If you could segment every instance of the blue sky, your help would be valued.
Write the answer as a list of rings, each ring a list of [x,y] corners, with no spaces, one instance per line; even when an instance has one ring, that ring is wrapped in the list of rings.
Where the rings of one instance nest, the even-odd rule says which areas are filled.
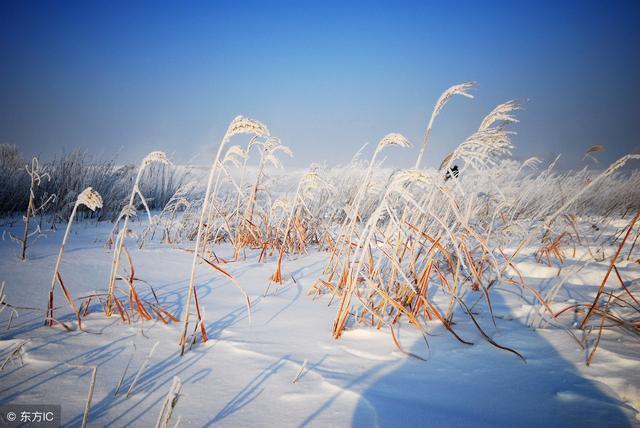
[[[229,121],[238,113],[264,121],[296,154],[287,164],[301,167],[313,162],[345,163],[364,142],[374,144],[388,132],[400,132],[419,145],[435,100],[447,86],[469,80],[480,82],[474,101],[461,98],[451,101],[436,122],[425,164],[435,165],[478,126],[483,116],[499,103],[514,98],[527,100],[514,140],[516,157],[563,155],[563,167],[583,166],[582,155],[590,145],[602,144],[606,151],[599,156],[604,164],[640,146],[640,2],[573,2],[507,1],[503,2],[345,1],[222,2],[4,1],[0,4],[0,142],[17,144],[26,155],[52,156],[78,147],[109,156],[117,152],[119,161],[136,161],[153,148],[168,151],[177,162],[208,163]],[[410,166],[418,150],[388,152],[390,166]]]

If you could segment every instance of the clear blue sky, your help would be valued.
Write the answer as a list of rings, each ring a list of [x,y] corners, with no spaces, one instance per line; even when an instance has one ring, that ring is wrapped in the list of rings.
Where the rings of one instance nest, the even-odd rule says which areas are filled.
[[[109,155],[123,148],[119,161],[135,161],[152,149],[166,150],[179,162],[208,163],[229,121],[238,113],[261,120],[294,151],[295,158],[286,163],[298,167],[325,160],[330,164],[346,162],[365,141],[374,144],[387,132],[400,132],[419,145],[435,100],[449,85],[472,79],[480,84],[475,100],[456,99],[449,103],[437,122],[425,160],[433,166],[477,127],[484,114],[499,103],[514,98],[529,99],[515,131],[516,156],[564,154],[564,167],[579,166],[584,151],[593,144],[605,145],[601,160],[606,163],[640,146],[640,1],[572,2],[352,1],[229,2],[3,1],[0,5],[0,142],[18,144],[26,155],[38,154],[47,157],[79,147]],[[410,165],[418,151],[388,151],[390,166]]]

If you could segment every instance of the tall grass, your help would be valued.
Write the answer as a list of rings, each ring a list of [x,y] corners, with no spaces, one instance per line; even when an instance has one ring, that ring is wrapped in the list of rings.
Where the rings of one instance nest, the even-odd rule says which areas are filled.
[[[138,168],[92,158],[78,151],[45,164],[51,178],[31,193],[40,202],[55,193],[58,197],[45,209],[54,222],[75,215],[78,195],[89,181],[104,198],[104,205],[95,218],[114,220],[114,249],[106,309],[110,315],[113,302],[124,322],[132,322],[114,293],[121,255],[125,255],[130,265],[130,303],[135,299],[133,264],[124,244],[129,222],[142,207],[150,222],[139,242],[156,239],[168,245],[194,246],[179,346],[184,354],[187,343],[195,344],[198,332],[205,342],[204,312],[197,299],[196,269],[202,262],[242,289],[237,280],[222,267],[247,256],[275,264],[275,272],[265,280],[265,288],[288,281],[283,269],[287,258],[306,253],[310,247],[327,251],[327,264],[308,292],[316,297],[327,294],[336,311],[332,331],[335,338],[357,325],[389,329],[395,345],[406,354],[393,330],[400,322],[407,321],[427,337],[436,322],[463,344],[473,343],[458,327],[463,321],[474,327],[482,338],[500,350],[522,357],[517,350],[494,340],[488,327],[495,324],[492,300],[497,287],[513,287],[536,302],[531,324],[559,323],[570,308],[558,313],[551,310],[571,268],[560,274],[568,257],[576,258],[580,248],[586,249],[576,265],[609,260],[609,269],[593,301],[575,305],[585,312],[579,328],[598,332],[598,340],[609,326],[625,328],[640,338],[638,318],[626,310],[640,312],[638,290],[621,276],[616,266],[622,257],[635,261],[639,233],[637,216],[614,235],[604,232],[592,239],[585,239],[584,227],[607,229],[617,219],[635,215],[640,208],[640,171],[623,169],[640,155],[627,155],[601,172],[586,168],[562,172],[556,170],[556,161],[544,166],[536,157],[521,162],[511,158],[516,114],[522,105],[514,100],[499,104],[482,119],[477,129],[442,160],[437,169],[421,168],[434,122],[454,96],[472,97],[473,82],[450,87],[435,103],[415,165],[395,170],[384,167],[379,155],[393,145],[410,151],[410,142],[398,132],[385,135],[365,162],[362,148],[349,164],[335,167],[314,164],[306,171],[284,171],[280,155],[293,153],[259,121],[239,116],[231,122],[219,145],[208,173],[201,176],[167,164],[165,156],[150,154]],[[0,174],[7,184],[0,192],[0,212],[22,212],[34,202],[27,199],[30,177],[15,146],[0,146]],[[523,249],[534,247],[536,262],[558,267],[558,280],[544,292],[526,283],[515,264]],[[163,320],[176,318],[159,308],[135,297],[140,319],[151,319],[147,306]],[[223,242],[233,246],[232,261],[218,256],[216,249]],[[604,148],[598,145],[587,149],[585,157],[592,163]],[[612,291],[603,285],[614,276],[620,287]],[[231,139],[241,135],[249,136],[241,145],[230,146]],[[618,246],[612,260],[604,252],[605,245]],[[187,335],[192,316],[198,317],[190,340]],[[259,155],[256,163],[252,164],[251,153]],[[590,352],[589,363],[598,346]],[[249,311],[250,301],[243,291]]]
[[[104,196],[105,205],[95,213],[83,211],[82,216],[97,218],[99,220],[113,220],[118,216],[130,193],[130,184],[135,178],[137,170],[133,165],[118,165],[115,159],[103,158],[92,156],[83,151],[76,150],[48,161],[39,161],[39,170],[47,172],[48,178],[41,180],[34,193],[34,205],[39,207],[53,195],[57,195],[38,214],[49,219],[54,223],[63,222],[68,218],[77,197],[83,189],[90,186]],[[7,216],[26,211],[29,201],[30,166],[25,168],[30,162],[26,161],[16,146],[0,144],[0,181],[4,184],[0,188],[0,214]],[[179,188],[187,184],[192,178],[192,168],[155,164],[145,169],[140,191],[147,196],[148,207],[152,210],[162,210]]]
[[[111,271],[109,279],[107,303],[105,309],[106,315],[111,317],[113,295],[118,274],[119,266],[124,246],[125,239],[128,232],[128,225],[129,219],[136,213],[134,202],[137,195],[146,210],[151,223],[151,217],[148,205],[140,189],[141,179],[146,168],[155,163],[165,164],[166,165],[170,163],[165,153],[160,151],[155,151],[148,154],[142,161],[138,169],[129,198],[128,203],[123,207],[120,217],[122,220],[122,227],[116,238]]]
[[[185,306],[183,330],[180,341],[181,355],[184,353],[192,299],[195,301],[199,324],[201,328],[203,340],[206,342],[206,335],[197,299],[195,287],[195,275],[197,263],[199,259],[204,221],[208,211],[213,181],[216,171],[219,166],[222,150],[232,137],[242,134],[248,134],[263,137],[267,137],[269,133],[268,129],[261,123],[253,119],[237,116],[230,124],[222,140],[219,145],[215,158],[209,172],[206,189],[198,223],[195,246],[193,253],[192,263],[188,288],[187,301]]]

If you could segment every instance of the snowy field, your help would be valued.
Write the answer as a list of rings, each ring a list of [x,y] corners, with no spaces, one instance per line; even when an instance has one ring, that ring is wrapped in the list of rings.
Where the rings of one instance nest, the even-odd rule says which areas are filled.
[[[239,116],[231,121],[209,171],[173,166],[165,152],[153,150],[136,165],[97,164],[75,153],[59,161],[21,168],[18,148],[4,145],[3,233],[0,245],[0,362],[0,404],[60,404],[63,426],[385,426],[640,426],[640,363],[640,170],[630,169],[640,154],[627,154],[605,168],[562,171],[535,157],[522,161],[510,158],[513,115],[522,106],[510,100],[491,111],[473,134],[443,159],[438,169],[420,167],[426,138],[412,167],[391,170],[382,166],[386,155],[413,146],[401,133],[388,133],[373,147],[363,147],[346,166],[312,165],[306,170],[283,171],[283,162],[293,153],[258,120]],[[431,123],[452,95],[467,96],[475,84],[468,82],[448,88],[435,105]],[[25,194],[26,215],[19,217],[12,195]],[[592,162],[603,147],[593,145],[584,156]]]
[[[183,384],[171,421],[189,426],[640,426],[640,342],[619,330],[605,331],[591,366],[585,366],[586,352],[571,335],[581,336],[584,332],[571,325],[566,329],[544,323],[540,328],[528,328],[535,305],[532,297],[515,286],[503,283],[491,292],[496,325],[492,324],[483,300],[469,294],[467,299],[483,328],[495,341],[519,352],[526,360],[490,345],[467,319],[456,326],[456,332],[474,345],[462,345],[436,321],[427,321],[428,348],[418,330],[402,321],[396,333],[402,348],[426,361],[400,353],[388,330],[355,324],[346,329],[338,341],[330,334],[337,303],[326,296],[314,298],[306,293],[321,273],[329,254],[310,247],[307,255],[293,256],[283,264],[284,285],[272,285],[268,295],[264,295],[277,258],[258,263],[259,251],[248,250],[245,259],[222,265],[246,290],[253,306],[250,320],[241,293],[226,277],[205,266],[198,266],[196,281],[209,339],[206,343],[196,342],[181,358],[178,343],[182,325],[155,320],[125,324],[117,314],[107,319],[99,302],[92,302],[81,332],[61,292],[56,292],[56,317],[71,329],[43,326],[48,289],[62,235],[61,231],[48,232],[30,247],[27,261],[19,261],[19,246],[7,239],[0,242],[0,275],[5,285],[6,302],[17,308],[18,318],[5,309],[0,316],[0,362],[7,362],[0,374],[0,404],[61,404],[64,426],[81,426],[93,366],[97,367],[97,379],[89,416],[89,426],[154,426],[175,375]],[[136,277],[152,286],[162,307],[180,319],[187,295],[192,243],[170,245],[151,242],[141,250],[128,241]],[[104,292],[108,283],[113,251],[104,248],[112,224],[87,221],[74,225],[61,268],[67,289],[75,297]],[[607,260],[585,264],[568,277],[555,304],[592,300],[609,264]],[[543,293],[559,271],[535,262],[532,248],[523,250],[515,263],[527,284]],[[636,288],[640,280],[638,263],[622,261],[617,265],[621,276]],[[233,246],[225,244],[215,249],[218,256],[232,260]],[[127,392],[155,343],[157,347],[127,398]],[[149,286],[137,285],[142,299],[154,300]],[[580,252],[566,260],[562,271],[569,272]],[[23,343],[17,359],[8,356]],[[614,246],[603,248],[608,255],[616,251]],[[117,395],[115,390],[128,366]],[[19,234],[22,227],[15,226],[12,233]]]
[[[1,1],[0,140],[0,428],[35,427],[371,427],[636,427],[640,428],[640,123],[639,85],[640,2],[454,2],[413,1],[375,2],[177,2],[15,1]],[[39,424],[44,408],[57,411],[54,424]]]

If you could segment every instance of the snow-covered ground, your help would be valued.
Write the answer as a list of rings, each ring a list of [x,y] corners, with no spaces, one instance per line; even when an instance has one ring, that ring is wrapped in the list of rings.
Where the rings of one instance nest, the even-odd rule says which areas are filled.
[[[314,299],[306,293],[323,268],[327,253],[313,252],[284,262],[285,285],[265,291],[276,262],[275,257],[258,264],[257,253],[248,253],[246,260],[223,265],[249,293],[253,313],[250,321],[241,294],[223,275],[204,265],[198,268],[197,287],[210,341],[194,345],[182,358],[179,354],[180,323],[166,325],[157,320],[125,325],[117,315],[107,319],[96,302],[83,325],[86,332],[43,327],[48,290],[62,232],[58,230],[32,244],[27,262],[18,261],[18,246],[9,240],[0,241],[0,281],[4,281],[8,304],[23,308],[9,326],[10,310],[0,314],[0,363],[24,341],[22,361],[12,359],[0,373],[0,404],[61,404],[63,425],[80,427],[92,371],[80,366],[97,366],[97,381],[88,422],[93,426],[153,426],[175,375],[184,384],[172,420],[190,426],[640,426],[640,345],[636,338],[612,331],[605,332],[591,367],[584,364],[586,353],[570,335],[583,333],[547,325],[536,329],[527,327],[534,299],[514,286],[502,285],[492,295],[497,324],[494,328],[481,300],[476,307],[482,327],[499,343],[519,351],[527,360],[491,346],[465,317],[456,326],[456,332],[475,345],[462,345],[437,322],[428,323],[428,347],[416,329],[403,323],[398,336],[403,348],[427,360],[408,357],[396,349],[389,332],[355,324],[337,341],[330,335],[337,304],[324,297]],[[86,222],[75,225],[60,269],[67,287],[74,298],[106,290],[112,253],[103,246],[111,225]],[[129,246],[138,277],[152,285],[162,306],[181,319],[192,255],[186,249],[153,242],[140,251],[132,241]],[[569,278],[556,302],[591,299],[609,264],[593,262]],[[528,285],[544,290],[559,271],[536,263],[529,250],[523,252],[517,264]],[[640,266],[633,261],[617,265],[626,281],[640,281]],[[75,318],[56,288],[57,315],[70,325],[75,325]],[[160,343],[128,398],[126,392],[155,342]],[[133,358],[117,397],[113,394],[132,354]],[[150,289],[142,282],[137,288],[145,298],[152,299]],[[215,252],[223,256],[232,249],[223,247]],[[570,257],[562,271],[568,272],[573,261]]]

